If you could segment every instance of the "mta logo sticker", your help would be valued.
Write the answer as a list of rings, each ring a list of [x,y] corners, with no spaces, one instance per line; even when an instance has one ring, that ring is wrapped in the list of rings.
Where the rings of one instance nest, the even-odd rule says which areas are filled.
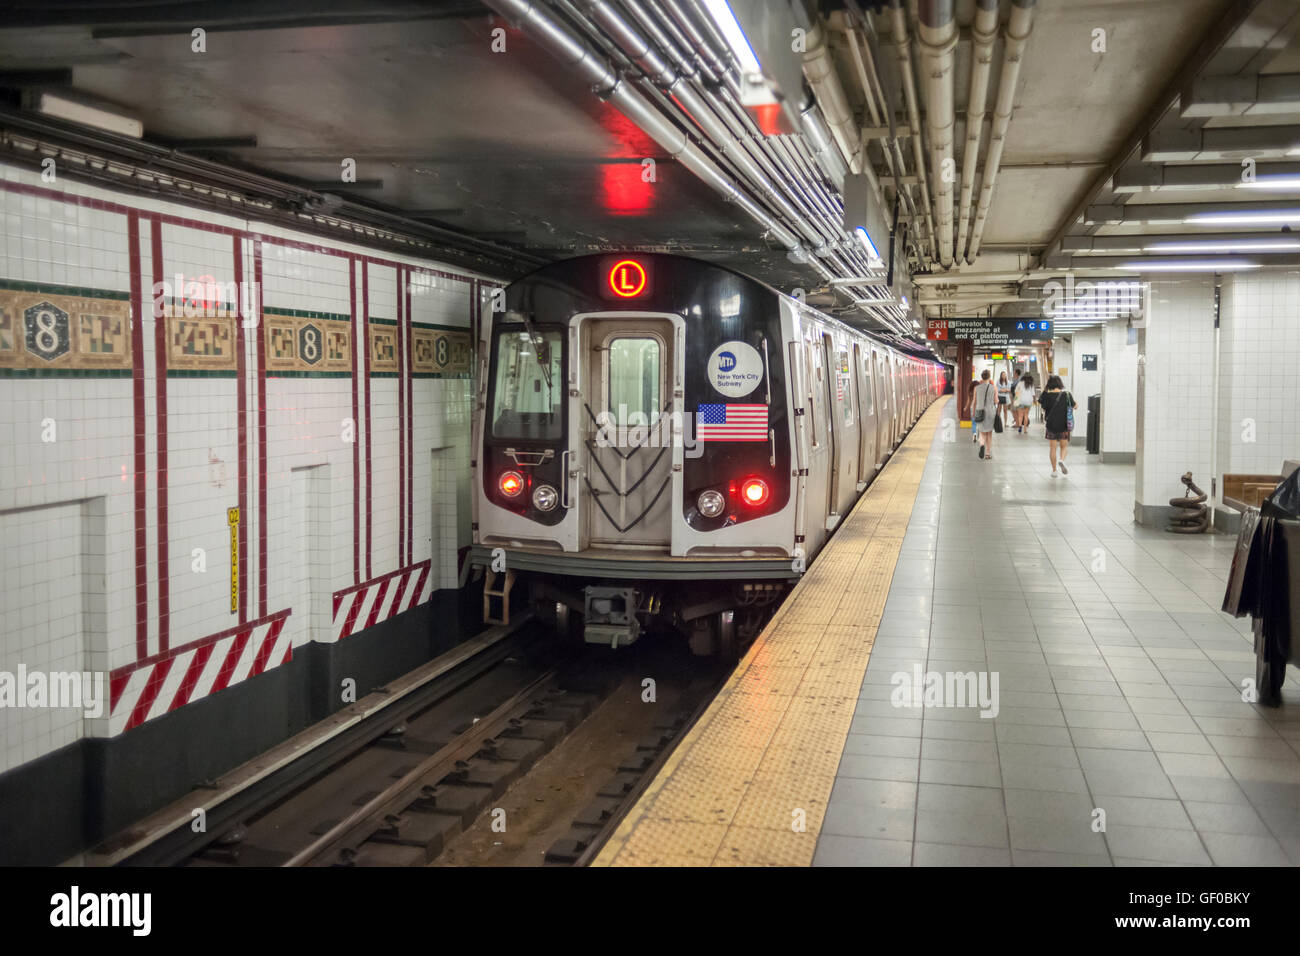
[[[718,355],[718,369],[721,371],[730,371],[735,368],[737,361],[735,356],[732,352],[724,351]]]
[[[69,317],[67,313],[49,302],[45,301],[27,308],[24,313],[25,343],[28,351],[46,361],[52,361],[67,353],[70,345]]]

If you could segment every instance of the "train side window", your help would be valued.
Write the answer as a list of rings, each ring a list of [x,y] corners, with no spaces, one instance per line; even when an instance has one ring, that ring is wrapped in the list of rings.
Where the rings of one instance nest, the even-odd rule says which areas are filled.
[[[863,375],[863,382],[862,395],[860,401],[863,401],[866,414],[870,415],[874,414],[874,403],[872,381],[872,375],[870,359],[869,355],[862,359]]]
[[[808,393],[807,398],[808,433],[810,437],[811,447],[815,448],[820,446],[817,427],[817,418],[815,411],[818,404],[817,397],[821,375],[821,368],[818,362],[814,373],[814,365],[813,348],[807,340],[804,344],[804,352]]]
[[[539,333],[541,344],[533,342],[526,331],[502,331],[496,333],[494,371],[495,383],[492,406],[492,435],[497,438],[536,440],[555,440],[562,437],[562,407],[564,388],[561,363],[563,344],[563,334],[557,330],[547,330]],[[546,357],[546,369],[539,360],[538,352]]]
[[[660,412],[661,348],[658,339],[647,337],[619,337],[609,341],[607,354],[608,362],[608,410],[618,424],[647,424],[653,422]]]

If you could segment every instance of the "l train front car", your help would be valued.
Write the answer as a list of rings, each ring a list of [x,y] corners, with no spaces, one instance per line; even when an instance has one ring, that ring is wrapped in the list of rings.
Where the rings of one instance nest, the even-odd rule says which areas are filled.
[[[940,366],[902,353],[741,274],[701,261],[664,254],[586,256],[548,265],[509,285],[480,329],[472,472],[474,511],[471,563],[485,567],[485,619],[507,620],[512,593],[523,587],[532,601],[582,629],[586,641],[623,647],[653,628],[684,633],[697,653],[733,654],[754,635],[941,383]]]

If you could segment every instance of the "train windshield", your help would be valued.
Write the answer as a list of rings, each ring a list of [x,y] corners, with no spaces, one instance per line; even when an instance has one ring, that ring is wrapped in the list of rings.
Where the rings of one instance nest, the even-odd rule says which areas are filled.
[[[538,332],[539,342],[535,342],[526,331],[504,331],[497,333],[494,359],[495,381],[492,410],[492,435],[497,438],[552,441],[562,438],[562,402],[564,391],[564,379],[562,371],[562,333],[557,330],[542,330]]]

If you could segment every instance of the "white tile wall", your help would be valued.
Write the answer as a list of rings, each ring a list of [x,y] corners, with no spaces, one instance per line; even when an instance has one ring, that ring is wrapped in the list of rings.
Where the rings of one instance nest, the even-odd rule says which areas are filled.
[[[133,385],[130,378],[7,378],[0,376],[0,534],[6,563],[0,585],[0,668],[111,669],[136,661],[136,639]],[[146,314],[143,356],[146,421],[146,571],[149,591],[148,653],[158,652],[157,487],[164,478],[169,492],[170,647],[230,628],[227,508],[238,504],[237,379],[168,378],[168,473],[158,474],[153,321]],[[353,585],[353,446],[342,439],[342,423],[352,415],[352,382],[347,378],[267,378],[267,611],[290,608],[295,644],[331,630],[329,592]],[[127,216],[0,188],[0,279],[129,292]],[[421,379],[413,381],[414,561],[439,553],[437,588],[455,586],[455,549],[469,540],[468,475],[471,392],[469,381]],[[347,258],[294,248],[275,238],[328,245],[317,237],[64,181],[58,188],[68,193],[256,233],[262,237],[264,305],[278,308],[345,314],[352,312]],[[397,379],[370,380],[374,575],[397,568]],[[0,709],[0,772],[103,729],[72,713]],[[163,277],[211,275],[221,283],[233,278],[233,238],[212,230],[168,223],[162,225]],[[256,344],[260,326],[246,334],[248,495],[246,515],[249,618],[257,616],[257,419]],[[469,284],[418,272],[412,274],[412,319],[469,327]],[[394,267],[371,264],[369,315],[396,318],[397,292]],[[141,277],[147,300],[153,283],[150,223],[140,222]],[[0,180],[42,188],[38,173],[0,164]],[[378,257],[415,266],[459,272],[444,265],[380,253]],[[242,241],[246,281],[252,282],[252,239]],[[43,420],[56,422],[57,442],[41,441]],[[206,552],[207,572],[194,571],[194,549]],[[340,244],[333,248],[374,257],[374,250]],[[363,406],[357,436],[363,442],[365,382],[361,382]]]
[[[1105,323],[1102,329],[1101,361],[1103,406],[1102,414],[1101,453],[1131,453],[1136,452],[1137,346],[1128,344],[1128,332],[1126,320],[1121,319]]]
[[[1294,270],[1262,270],[1258,272],[1224,277],[1222,289],[1220,333],[1220,378],[1217,453],[1218,474],[1233,473],[1276,474],[1284,459],[1300,458],[1300,272]]]
[[[1212,275],[1151,281],[1146,307],[1147,325],[1145,332],[1145,381],[1139,425],[1136,485],[1136,501],[1147,506],[1167,505],[1169,498],[1181,495],[1184,489],[1178,478],[1190,470],[1203,488],[1211,476],[1211,466],[1214,333],[1214,281]]]

